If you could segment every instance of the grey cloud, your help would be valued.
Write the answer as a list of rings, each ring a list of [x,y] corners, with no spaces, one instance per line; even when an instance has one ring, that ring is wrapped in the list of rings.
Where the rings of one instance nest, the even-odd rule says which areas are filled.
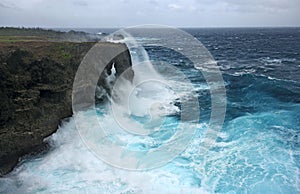
[[[296,7],[300,8],[300,1],[298,0],[253,0],[249,1],[233,0],[217,0],[217,1],[226,3],[229,7],[234,7],[236,10],[241,11],[250,11],[254,12],[259,11],[278,11],[285,10]]]
[[[8,3],[0,2],[0,8],[11,9],[17,9],[17,8],[14,4]]]
[[[293,7],[298,6],[298,9],[300,5],[300,1],[298,0],[247,0],[249,1],[241,0],[213,0],[215,1],[207,0],[196,0],[195,2],[199,5],[208,5],[222,3],[225,5],[231,6],[246,7],[250,6],[251,7],[260,7],[273,8],[284,9]]]
[[[112,1],[102,0],[26,0],[10,0],[9,4],[4,0],[0,0],[0,25],[21,25],[55,27],[123,27],[127,26],[151,23],[179,26],[191,26],[195,27],[208,26],[300,26],[299,14],[300,12],[300,0],[166,0],[162,1],[158,0],[148,0],[144,1],[138,0],[116,0]],[[23,10],[11,14],[5,6],[13,4],[14,3]]]
[[[159,1],[157,0],[150,0],[148,1],[150,4],[157,5],[159,4]]]
[[[9,8],[9,7],[0,2],[0,7],[5,8]]]
[[[170,4],[168,4],[168,8],[172,10],[181,10],[183,7],[181,5],[172,3]]]
[[[79,6],[88,6],[87,2],[83,1],[74,1],[73,4]]]

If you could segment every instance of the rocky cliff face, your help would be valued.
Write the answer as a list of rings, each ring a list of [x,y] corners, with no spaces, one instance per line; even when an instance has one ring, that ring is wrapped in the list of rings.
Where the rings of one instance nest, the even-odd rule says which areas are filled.
[[[43,139],[55,132],[61,119],[72,115],[72,103],[71,99],[72,89],[75,74],[80,63],[84,56],[94,44],[90,43],[44,42],[34,42],[4,43],[0,43],[0,128],[0,175],[5,174],[13,169],[20,157],[24,155],[40,149],[44,146]],[[106,67],[106,72],[101,75],[98,83],[107,89],[105,78],[114,64],[118,76],[126,69],[132,66],[129,51],[126,50],[114,58]],[[112,51],[117,47],[124,47],[124,44],[103,43],[102,47]],[[127,79],[132,79],[133,74]]]

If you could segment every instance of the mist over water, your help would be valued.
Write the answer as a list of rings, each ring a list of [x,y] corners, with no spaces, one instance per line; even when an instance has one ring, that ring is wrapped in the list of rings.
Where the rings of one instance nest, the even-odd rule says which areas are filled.
[[[300,119],[300,85],[299,80],[300,70],[300,40],[299,29],[220,29],[216,30],[190,29],[190,33],[202,41],[216,59],[223,73],[226,88],[228,105],[225,122],[222,130],[218,135],[215,145],[203,156],[200,150],[211,112],[211,99],[208,86],[203,76],[188,59],[179,53],[163,47],[158,40],[142,37],[138,40],[144,47],[130,50],[134,64],[141,64],[133,67],[135,74],[133,83],[123,80],[115,84],[115,98],[108,103],[96,106],[97,117],[102,128],[110,138],[120,146],[132,151],[147,151],[154,150],[170,139],[179,129],[181,107],[177,99],[192,95],[197,95],[200,107],[200,119],[193,138],[184,151],[167,164],[155,169],[143,171],[130,171],[120,168],[116,168],[102,161],[82,142],[75,125],[74,118],[64,121],[56,133],[47,139],[51,146],[50,151],[41,155],[23,160],[13,172],[0,180],[0,193],[124,193],[282,193],[300,193],[300,186]],[[178,73],[167,78],[162,76],[164,71],[161,61],[172,65],[180,70],[191,82],[194,91],[188,91],[187,83],[176,81]],[[93,111],[86,111],[79,116],[80,122],[89,128],[91,138],[96,138],[99,128],[91,123]],[[134,83],[139,83],[154,77],[157,82],[145,82],[133,88]],[[130,96],[124,102],[120,96]],[[120,125],[115,118],[128,125]]]

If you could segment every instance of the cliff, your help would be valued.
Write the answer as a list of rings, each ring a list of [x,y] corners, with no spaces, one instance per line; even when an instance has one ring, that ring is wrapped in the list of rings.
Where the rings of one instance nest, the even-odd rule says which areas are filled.
[[[44,146],[43,139],[56,131],[61,119],[72,115],[72,103],[71,99],[73,82],[78,67],[85,54],[92,48],[95,43],[89,42],[84,43],[64,42],[34,41],[27,41],[5,42],[0,42],[0,136],[0,175],[4,175],[13,169],[20,157],[32,152],[43,149]],[[116,47],[126,47],[126,50],[114,58],[106,67],[106,72],[101,75],[98,84],[108,89],[105,80],[105,76],[111,72],[112,64],[114,64],[118,76],[126,69],[131,66],[131,60],[129,52],[125,44],[104,43],[98,43],[103,50],[107,49],[112,53]],[[99,54],[105,56],[105,52]]]

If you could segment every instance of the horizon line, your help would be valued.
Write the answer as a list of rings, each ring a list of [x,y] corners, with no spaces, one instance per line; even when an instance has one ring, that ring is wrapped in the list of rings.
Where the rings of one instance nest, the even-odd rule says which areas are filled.
[[[0,25],[0,28],[33,28],[52,29],[98,29],[96,28],[103,29],[120,29],[124,28],[137,27],[138,25],[133,26],[121,27],[116,26],[108,27],[71,27],[69,26],[65,27],[57,26],[53,27],[45,26],[29,26],[7,25]],[[170,27],[186,29],[189,28],[189,29],[210,28],[214,29],[219,28],[300,28],[300,26],[285,26],[280,25],[276,26],[171,26]],[[170,25],[160,25],[163,26],[168,26]]]

